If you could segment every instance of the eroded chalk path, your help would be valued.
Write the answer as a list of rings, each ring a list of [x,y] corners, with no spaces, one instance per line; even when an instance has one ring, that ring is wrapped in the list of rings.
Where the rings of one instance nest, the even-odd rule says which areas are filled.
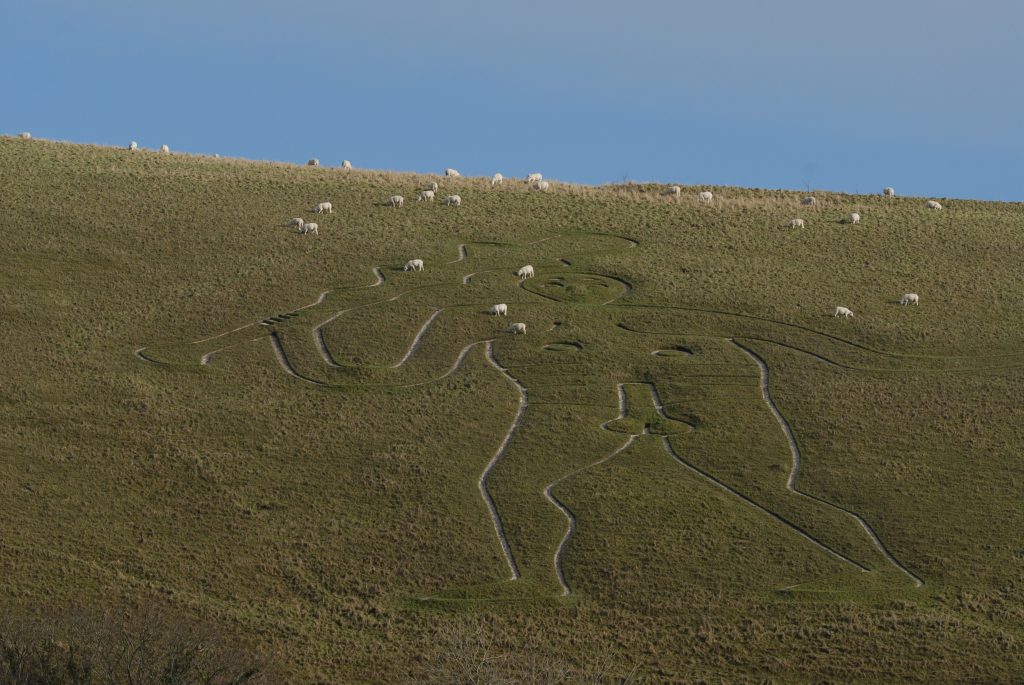
[[[856,521],[870,538],[877,549],[892,565],[912,580],[916,587],[924,586],[924,581],[905,566],[892,554],[873,528],[865,519],[855,512],[816,496],[800,490],[797,484],[802,458],[800,450],[790,425],[772,399],[769,388],[769,366],[757,353],[731,338],[731,343],[753,360],[760,370],[760,385],[762,397],[785,435],[792,455],[792,466],[786,486],[788,490],[798,495],[842,512]]]

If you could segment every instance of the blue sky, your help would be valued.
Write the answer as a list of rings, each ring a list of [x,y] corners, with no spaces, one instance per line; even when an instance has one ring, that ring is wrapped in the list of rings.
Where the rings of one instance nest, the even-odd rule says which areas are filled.
[[[551,178],[586,183],[632,180],[874,192],[890,184],[901,194],[1024,201],[1024,46],[1024,3],[1003,1],[869,0],[842,3],[790,0],[501,2],[457,0],[371,2],[191,0],[167,2],[25,0],[4,8],[5,37],[0,44],[7,97],[0,99],[0,132],[32,131],[38,137],[121,145],[134,138],[144,146],[280,161],[303,161],[316,155],[327,166],[349,159],[358,167],[435,172],[452,165],[465,174],[521,176],[536,170]]]

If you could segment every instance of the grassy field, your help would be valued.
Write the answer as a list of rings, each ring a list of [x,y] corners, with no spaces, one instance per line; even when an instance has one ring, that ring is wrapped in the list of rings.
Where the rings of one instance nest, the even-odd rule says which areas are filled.
[[[215,625],[274,658],[294,683],[515,682],[1020,682],[1024,677],[1024,416],[1023,206],[942,198],[942,211],[926,211],[923,199],[817,193],[817,207],[800,206],[801,192],[686,186],[680,198],[662,196],[663,186],[583,187],[553,183],[551,192],[530,192],[525,184],[307,167],[0,138],[0,313],[5,339],[0,387],[0,603],[8,608],[155,604]],[[284,223],[328,199],[335,213],[317,217],[320,236],[300,235]],[[459,209],[412,201],[431,179],[464,199]],[[920,307],[898,305],[903,292],[921,293]],[[485,313],[498,301],[510,305],[507,319]],[[538,276],[520,283],[514,271],[533,264]],[[426,261],[423,273],[401,270],[412,257]],[[401,210],[382,206],[396,192],[407,198]],[[833,318],[836,304],[853,309],[852,319]],[[840,222],[851,210],[864,217],[857,227]],[[716,194],[711,206],[696,201],[705,188]],[[527,323],[525,336],[507,332],[512,322]],[[807,228],[784,228],[796,216]]]

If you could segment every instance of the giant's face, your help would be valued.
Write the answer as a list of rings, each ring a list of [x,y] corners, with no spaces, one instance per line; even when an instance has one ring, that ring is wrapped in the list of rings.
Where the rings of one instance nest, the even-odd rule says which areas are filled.
[[[624,296],[630,287],[624,282],[609,277],[592,274],[563,273],[527,280],[522,284],[526,290],[550,299],[565,303],[594,305],[610,303]]]

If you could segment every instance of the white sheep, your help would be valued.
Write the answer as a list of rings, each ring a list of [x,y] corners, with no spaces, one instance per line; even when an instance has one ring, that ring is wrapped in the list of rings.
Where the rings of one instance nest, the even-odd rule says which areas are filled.
[[[333,213],[333,206],[331,202],[321,202],[315,207],[314,211],[319,214],[324,213]]]
[[[677,197],[681,196],[682,189],[679,185],[674,185],[669,187],[665,194]]]
[[[547,181],[540,181],[532,184],[532,189],[540,191],[546,191],[550,189],[550,183]]]
[[[861,220],[861,215],[856,212],[851,212],[847,218],[847,222],[851,224],[859,224]]]
[[[507,304],[502,303],[493,305],[490,309],[490,314],[497,316],[507,316]]]
[[[438,183],[436,182],[430,182],[432,183],[428,184],[427,189],[432,191],[436,193],[438,191],[439,187]]]
[[[515,323],[510,326],[509,332],[513,334],[526,334],[526,323]]]
[[[807,206],[816,206],[817,202],[816,198],[812,196],[808,196],[801,199],[801,204]]]
[[[932,200],[926,201],[926,208],[932,210],[942,210],[942,205],[938,201]]]
[[[517,270],[517,276],[522,280],[529,278],[534,277],[534,267],[531,265],[526,265]]]
[[[297,217],[293,218],[286,224],[288,227],[295,226],[301,231],[301,230],[305,223],[302,218]]]
[[[448,206],[453,206],[457,207],[461,206],[462,198],[458,195],[449,195],[444,198],[443,203]]]
[[[319,159],[315,158],[313,158],[309,160],[308,159],[307,166],[317,167],[321,166],[320,165]]]
[[[303,234],[313,233],[318,235],[318,224],[313,222],[308,222],[303,224],[299,231]]]
[[[447,177],[458,177],[462,175],[455,169],[451,168],[446,168],[444,174]]]
[[[503,175],[500,173],[495,173],[491,179],[491,186],[503,184]]]
[[[350,170],[353,168],[351,162],[348,160],[343,160],[341,167],[343,169]]]
[[[403,206],[404,202],[404,197],[399,195],[393,195],[387,199],[385,204],[392,207],[399,208]]]
[[[919,305],[919,295],[915,293],[906,293],[901,297],[900,304],[903,305],[911,304],[915,305]]]
[[[536,173],[529,173],[525,180],[526,184],[535,183],[543,180],[543,174],[534,172]]]
[[[795,218],[788,221],[788,226],[791,228],[805,228],[805,219]]]
[[[891,197],[895,197],[895,192],[894,188],[890,187],[885,187],[883,191],[883,196],[891,198]]]
[[[165,154],[169,154],[170,153],[170,149],[168,145],[167,144],[163,144],[160,149],[160,152]]]
[[[138,144],[135,140],[131,141],[128,147],[129,151],[136,151],[138,148]]]
[[[29,140],[33,137],[31,133],[26,131],[27,132],[21,132],[20,134],[20,138],[24,140]]]
[[[708,191],[703,191],[698,194],[698,198],[701,203],[708,204],[712,202],[714,197],[712,192]]]
[[[403,267],[403,271],[424,271],[424,261],[421,259],[412,259],[407,262]]]
[[[835,310],[834,317],[842,316],[846,318],[849,318],[853,316],[853,312],[846,307],[842,306],[837,306]]]
[[[419,195],[416,202],[425,201],[434,201],[435,195],[435,191],[431,190],[424,190],[419,193]]]

